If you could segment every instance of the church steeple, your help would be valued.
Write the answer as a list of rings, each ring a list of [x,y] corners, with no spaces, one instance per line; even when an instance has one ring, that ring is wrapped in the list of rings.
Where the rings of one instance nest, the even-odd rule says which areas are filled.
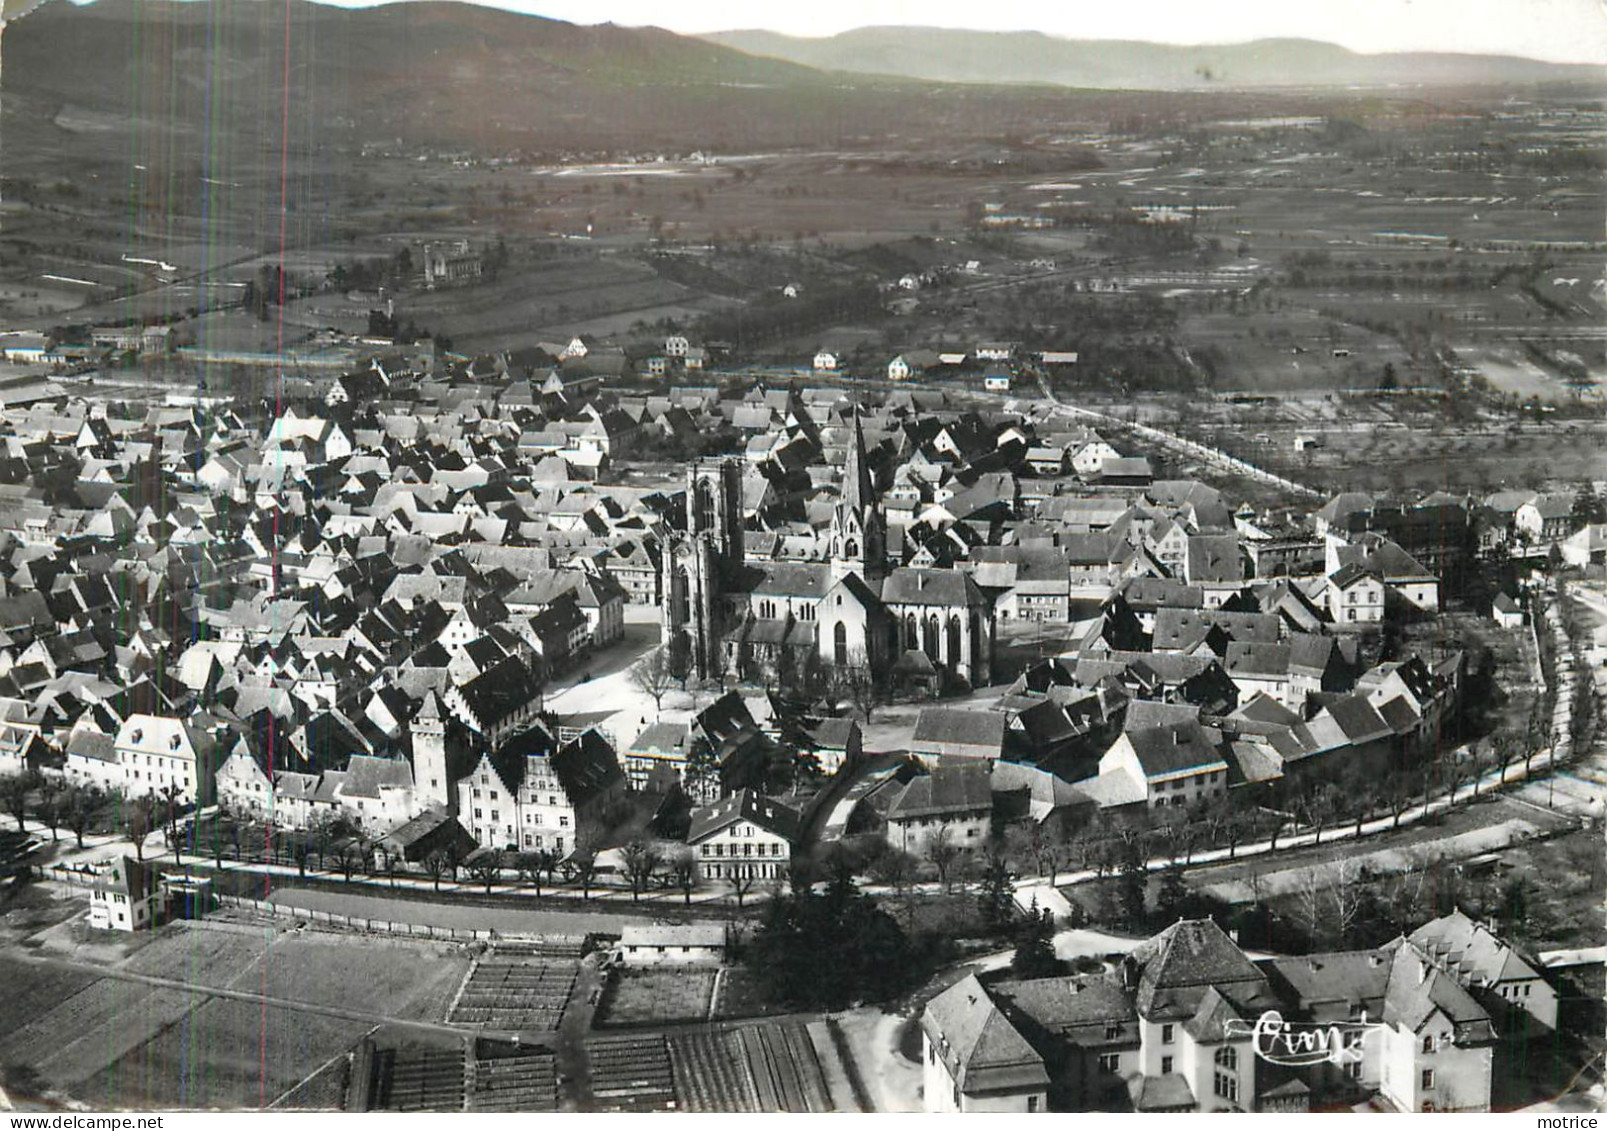
[[[848,451],[843,483],[843,504],[862,512],[873,506],[875,502],[865,449],[864,439],[857,406],[854,411],[851,442]]]
[[[864,438],[856,406],[852,424],[852,433],[845,465],[840,500],[833,512],[830,535],[832,576],[835,581],[849,573],[856,573],[867,579],[880,578],[886,565],[885,528],[875,497],[866,456]]]

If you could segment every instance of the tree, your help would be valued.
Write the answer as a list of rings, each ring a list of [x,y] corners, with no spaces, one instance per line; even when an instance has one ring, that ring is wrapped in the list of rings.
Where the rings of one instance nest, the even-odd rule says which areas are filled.
[[[936,870],[940,884],[945,892],[950,891],[950,879],[953,868],[963,850],[952,842],[949,826],[943,825],[937,831],[927,842],[925,848],[925,858]]]
[[[547,854],[543,851],[524,851],[513,854],[512,863],[518,877],[533,885],[537,896],[541,895],[541,883],[546,861],[542,858]]]
[[[638,900],[641,893],[650,883],[654,873],[663,861],[663,855],[654,843],[638,838],[628,843],[622,851],[622,857],[634,901]]]
[[[424,870],[432,877],[434,890],[439,893],[441,879],[448,869],[448,853],[441,849],[434,849],[423,859]]]
[[[73,832],[78,849],[84,848],[84,835],[101,803],[102,798],[98,790],[92,785],[70,785],[63,799],[64,816],[68,828]]]
[[[1161,921],[1169,923],[1176,920],[1190,893],[1185,882],[1183,868],[1174,862],[1163,871],[1157,898],[1157,916]]]
[[[337,865],[345,881],[349,883],[358,869],[362,868],[371,854],[369,846],[361,836],[351,836],[342,841],[338,848],[337,857]]]
[[[155,827],[155,799],[148,794],[125,801],[122,819],[123,831],[136,850],[136,859],[143,861],[143,845]]]
[[[989,852],[984,863],[981,886],[978,896],[978,907],[980,916],[985,927],[990,933],[1003,933],[1009,926],[1014,918],[1014,894],[1009,867],[1003,855],[997,852]]]
[[[686,632],[678,630],[672,634],[664,646],[667,650],[666,664],[671,676],[678,681],[683,692],[687,689],[687,683],[694,670],[692,647],[691,641]]]
[[[831,680],[832,693],[840,698],[846,698],[862,716],[867,724],[871,722],[874,711],[883,701],[883,689],[877,674],[861,654],[850,658],[850,662],[834,669]]]
[[[467,862],[471,877],[483,884],[487,895],[491,893],[494,884],[500,879],[504,858],[504,850],[499,847],[492,846],[479,849],[470,856]]]
[[[0,803],[3,803],[5,810],[16,822],[19,831],[24,831],[30,798],[37,784],[38,777],[32,770],[0,776]]]
[[[1146,892],[1148,877],[1145,858],[1139,846],[1143,842],[1136,840],[1126,840],[1123,844],[1117,890],[1117,908],[1121,922],[1130,927],[1138,927],[1144,922],[1146,915]]]
[[[178,831],[178,814],[181,807],[182,789],[174,784],[169,784],[159,791],[168,831],[168,840],[174,854],[176,864],[182,863],[181,855],[182,841]]]
[[[903,930],[875,902],[858,891],[846,867],[835,868],[823,891],[809,889],[776,896],[766,907],[744,958],[751,969],[764,972],[761,982],[774,1001],[798,1008],[833,1010],[897,995],[923,975]]]
[[[52,843],[59,841],[59,822],[62,816],[61,808],[63,785],[59,779],[41,775],[38,784],[39,798],[36,811],[38,815],[50,828]]]
[[[699,879],[699,875],[696,854],[688,848],[675,852],[670,859],[670,871],[674,882],[682,891],[685,905],[690,905],[691,898]]]
[[[654,649],[630,669],[629,677],[632,686],[653,698],[656,711],[662,711],[662,697],[670,691],[677,679],[665,647],[661,646]]]
[[[1060,973],[1061,964],[1055,955],[1053,947],[1054,922],[1053,915],[1046,909],[1039,909],[1034,905],[1023,919],[1016,932],[1016,948],[1011,960],[1011,971],[1018,978],[1026,979],[1048,977]]]
[[[727,882],[731,888],[739,909],[743,906],[746,895],[750,893],[757,882],[757,878],[747,870],[733,864],[733,873],[727,877]]]
[[[589,899],[591,889],[596,877],[597,866],[595,854],[588,850],[575,852],[567,861],[573,882],[580,884],[583,892],[583,898]]]

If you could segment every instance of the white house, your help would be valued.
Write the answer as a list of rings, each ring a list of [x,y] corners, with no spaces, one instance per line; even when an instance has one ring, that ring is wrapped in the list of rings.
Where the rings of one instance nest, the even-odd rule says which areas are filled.
[[[725,962],[729,931],[727,924],[715,922],[680,924],[631,925],[622,928],[621,939],[616,951],[622,964],[631,967],[698,965],[721,965]]]
[[[98,929],[133,931],[152,928],[160,910],[159,874],[153,865],[124,856],[116,859],[98,876],[91,888],[90,925]]]

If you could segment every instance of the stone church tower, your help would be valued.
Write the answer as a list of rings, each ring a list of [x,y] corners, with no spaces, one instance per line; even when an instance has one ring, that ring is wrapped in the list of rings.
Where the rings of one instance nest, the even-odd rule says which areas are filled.
[[[885,575],[887,558],[885,523],[873,489],[859,417],[856,410],[843,478],[841,500],[834,509],[830,529],[831,580],[837,581],[851,572],[874,584]]]
[[[741,568],[744,554],[742,512],[741,463],[737,459],[700,460],[688,468],[685,534],[668,542],[663,555],[661,629],[666,646],[680,632],[688,638],[693,675],[700,680],[721,674],[720,641],[724,632],[724,599]]]

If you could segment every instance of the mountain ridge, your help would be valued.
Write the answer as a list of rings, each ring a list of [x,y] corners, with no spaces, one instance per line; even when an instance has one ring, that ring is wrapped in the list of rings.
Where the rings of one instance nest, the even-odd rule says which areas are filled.
[[[756,29],[742,29],[704,34],[703,39],[750,53],[823,69],[933,81],[998,84],[1033,84],[1100,89],[1251,89],[1272,87],[1497,85],[1557,81],[1601,81],[1607,69],[1585,64],[1563,64],[1514,56],[1429,52],[1359,53],[1332,43],[1304,38],[1273,38],[1226,44],[1176,45],[1139,40],[1066,39],[1035,31],[983,32],[916,26],[889,25],[860,28],[828,37],[802,38]]]

